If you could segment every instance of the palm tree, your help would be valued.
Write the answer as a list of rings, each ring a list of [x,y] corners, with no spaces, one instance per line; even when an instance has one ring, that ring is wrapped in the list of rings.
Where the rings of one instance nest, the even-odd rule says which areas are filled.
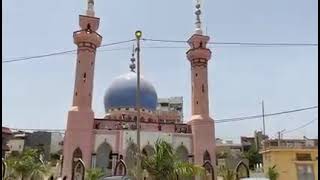
[[[234,180],[235,178],[235,174],[236,176],[235,172],[229,169],[224,166],[222,166],[221,168],[220,166],[219,172],[218,172],[221,177],[223,177],[223,180]]]
[[[162,140],[157,140],[155,144],[155,151],[153,155],[149,156],[144,156],[142,159],[142,167],[147,170],[148,174],[155,180],[176,180],[180,177],[189,177],[197,175],[203,175],[204,171],[203,167],[194,165],[188,162],[184,162],[179,159],[177,154],[174,153],[172,146],[168,143]]]
[[[276,169],[276,165],[273,166],[268,168],[267,175],[267,177],[271,178],[269,179],[272,180],[277,180],[279,176],[279,174]]]
[[[85,179],[88,180],[98,180],[104,177],[105,175],[105,174],[102,169],[98,168],[90,168],[92,169],[88,169],[86,172]]]
[[[31,149],[27,149],[22,152],[22,153],[14,155],[8,157],[7,161],[8,169],[8,173],[7,178],[9,179],[11,178],[24,180],[25,179],[42,179],[48,174],[49,170],[48,166],[47,165],[42,163],[39,159],[39,153],[37,150]]]

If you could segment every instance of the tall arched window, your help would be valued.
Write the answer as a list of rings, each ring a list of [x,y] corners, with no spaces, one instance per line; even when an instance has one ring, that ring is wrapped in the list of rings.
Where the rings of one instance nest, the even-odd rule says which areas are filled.
[[[101,168],[106,174],[107,175],[112,175],[112,149],[111,147],[107,142],[103,142],[98,148],[96,154],[96,166],[97,168]]]
[[[125,163],[127,167],[127,172],[128,172],[130,176],[132,172],[133,172],[135,167],[136,167],[137,163],[137,159],[136,157],[138,152],[138,148],[137,145],[132,142],[130,142],[127,148],[126,153],[125,159]]]
[[[176,152],[180,160],[181,160],[185,162],[189,161],[188,160],[188,152],[187,148],[183,145],[181,145],[177,148]]]

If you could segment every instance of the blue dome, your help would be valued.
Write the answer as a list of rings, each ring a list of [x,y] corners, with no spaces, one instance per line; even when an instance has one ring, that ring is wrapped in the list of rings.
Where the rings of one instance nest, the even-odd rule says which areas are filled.
[[[136,88],[137,80],[136,73],[132,72],[127,74],[120,76],[114,79],[107,91],[104,97],[104,104],[106,112],[112,108],[134,108],[136,105]],[[140,96],[141,100],[140,103],[141,107],[152,111],[156,110],[157,104],[157,95],[155,90],[152,84],[144,79],[140,75]]]

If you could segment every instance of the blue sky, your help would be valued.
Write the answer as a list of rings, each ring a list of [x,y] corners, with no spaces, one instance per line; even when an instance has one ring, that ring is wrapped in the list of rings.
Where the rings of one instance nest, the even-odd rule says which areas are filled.
[[[310,106],[318,104],[318,51],[316,47],[248,47],[215,45],[211,49],[213,53],[209,66],[210,115],[216,119],[259,114],[261,110],[261,100],[265,100],[265,112],[268,113]],[[204,28],[213,42],[254,42],[275,43],[279,42],[296,43],[316,43],[318,39],[318,0],[303,1],[299,0],[241,0],[207,0],[204,1],[203,16]],[[75,68],[75,54],[39,58],[31,61],[3,64],[2,80],[3,90],[2,113],[3,125],[16,128],[64,128],[67,120],[67,111],[71,107]],[[73,45],[72,32],[78,30],[78,15],[84,13],[86,6],[85,0],[57,0],[51,1],[35,0],[29,1],[3,0],[3,60],[16,57],[36,55],[77,48]],[[97,16],[101,18],[99,33],[103,36],[103,44],[134,38],[134,31],[141,28],[144,38],[182,40],[187,40],[194,31],[194,2],[190,0],[163,0],[159,1],[143,0],[124,0],[110,1],[96,0],[95,7]],[[142,49],[142,74],[154,84],[159,97],[184,96],[184,112],[186,121],[190,115],[190,65],[185,56],[186,48],[176,48],[172,49]],[[93,108],[97,117],[104,117],[103,99],[104,93],[113,78],[129,71],[128,67],[131,50],[128,48],[123,50],[98,52],[96,60]],[[308,111],[266,118],[266,133],[275,138],[276,132],[283,129],[290,130],[318,117],[316,109]],[[238,140],[240,135],[252,135],[254,130],[263,128],[260,119],[239,122],[216,124],[216,137]],[[317,121],[307,127],[289,134],[284,137],[317,137]],[[170,44],[143,42],[143,46],[185,46],[182,44]],[[130,43],[102,49],[132,47]]]

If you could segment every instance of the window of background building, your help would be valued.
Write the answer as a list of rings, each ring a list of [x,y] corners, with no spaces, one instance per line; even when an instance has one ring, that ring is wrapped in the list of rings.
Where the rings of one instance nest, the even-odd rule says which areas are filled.
[[[296,160],[299,161],[311,161],[312,160],[311,155],[312,154],[306,153],[297,153],[296,156]]]

